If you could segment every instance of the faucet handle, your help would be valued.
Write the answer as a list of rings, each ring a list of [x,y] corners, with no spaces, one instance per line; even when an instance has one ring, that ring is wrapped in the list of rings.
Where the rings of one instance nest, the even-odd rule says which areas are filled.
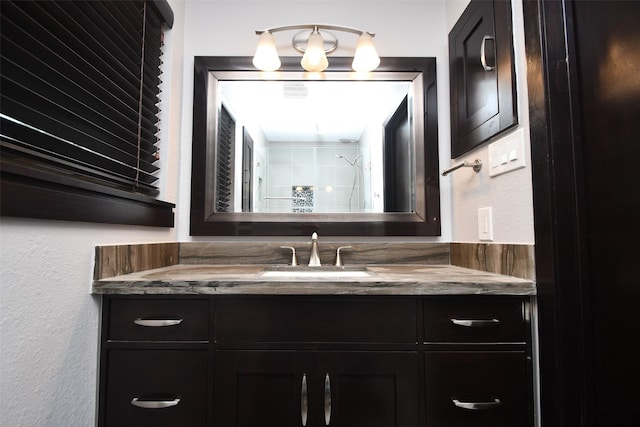
[[[280,246],[280,248],[285,249],[290,249],[292,252],[292,258],[291,265],[294,266],[298,266],[298,263],[295,248],[291,246]]]
[[[353,247],[351,246],[340,246],[342,247],[338,247],[336,251],[336,257],[335,266],[343,266],[343,264],[341,258],[340,251],[343,249],[350,249]]]

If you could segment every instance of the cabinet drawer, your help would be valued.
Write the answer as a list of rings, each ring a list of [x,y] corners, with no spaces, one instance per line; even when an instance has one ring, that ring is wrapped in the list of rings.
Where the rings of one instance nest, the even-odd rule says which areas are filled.
[[[441,352],[431,351],[425,353],[426,397],[426,424],[430,426],[486,427],[523,427],[531,425],[530,413],[528,403],[531,399],[528,384],[526,356],[523,352]]]
[[[448,342],[524,342],[526,337],[525,330],[524,303],[522,299],[480,296],[481,297],[431,299],[424,302],[424,328],[425,342],[429,343]]]
[[[207,350],[109,350],[107,358],[107,378],[104,426],[194,426],[205,426],[207,414]]]
[[[232,298],[219,299],[216,306],[216,342],[232,342],[255,343],[261,342],[298,343],[312,342],[319,343],[417,343],[416,303],[413,299],[396,298],[355,298],[341,296],[333,298],[314,297]]]
[[[142,299],[113,299],[108,306],[109,311],[108,339],[114,341],[207,341],[209,332],[209,300],[202,300],[160,299],[156,300]]]

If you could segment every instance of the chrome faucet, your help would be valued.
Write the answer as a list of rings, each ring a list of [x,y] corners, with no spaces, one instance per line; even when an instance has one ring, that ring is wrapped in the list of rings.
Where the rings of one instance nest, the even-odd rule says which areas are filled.
[[[308,266],[311,267],[317,267],[321,266],[321,264],[318,252],[318,236],[316,232],[314,232],[311,237],[311,251],[310,258]]]

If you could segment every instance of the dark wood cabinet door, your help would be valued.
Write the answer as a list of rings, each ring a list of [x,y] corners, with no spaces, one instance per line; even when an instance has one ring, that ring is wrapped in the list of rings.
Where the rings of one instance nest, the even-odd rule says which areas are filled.
[[[322,418],[316,425],[329,425],[335,427],[410,427],[419,425],[418,357],[416,352],[323,352],[318,355],[318,372],[322,386]]]
[[[510,1],[498,0],[490,1],[472,0],[450,33],[449,38],[450,91],[451,97],[451,157],[455,158],[517,123],[517,115],[515,89],[515,74],[513,62],[513,49]]]
[[[528,385],[526,353],[518,351],[427,351],[425,355],[426,401],[426,424],[430,427],[530,427],[532,423],[530,407],[532,400]]]
[[[297,351],[255,351],[249,350],[227,351],[221,350],[215,353],[214,425],[218,427],[298,427],[303,425],[304,410],[303,405],[303,392],[306,385],[307,392],[307,425],[311,426],[310,418],[313,413],[310,389],[318,390],[321,385],[315,384],[314,363],[309,353]],[[316,403],[315,411],[319,410]]]
[[[418,382],[416,372],[418,368],[417,352],[316,352],[275,350],[257,351],[216,351],[215,366],[214,419],[216,427],[281,427],[296,426],[369,427],[418,426],[419,414]]]
[[[114,350],[108,350],[107,360],[106,397],[105,421],[100,425],[119,427],[177,427],[186,426],[195,427],[207,425],[207,380],[208,358],[206,350]]]

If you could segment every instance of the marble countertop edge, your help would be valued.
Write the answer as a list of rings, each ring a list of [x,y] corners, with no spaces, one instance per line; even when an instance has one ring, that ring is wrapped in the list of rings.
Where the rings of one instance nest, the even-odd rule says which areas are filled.
[[[472,295],[476,294],[505,295],[536,295],[536,287],[534,281],[448,265],[405,264],[350,266],[354,268],[365,269],[373,274],[369,277],[319,278],[281,277],[262,277],[262,271],[273,266],[263,265],[187,265],[182,264],[93,281],[92,293],[107,295],[415,295]],[[286,270],[284,266],[276,267]]]

